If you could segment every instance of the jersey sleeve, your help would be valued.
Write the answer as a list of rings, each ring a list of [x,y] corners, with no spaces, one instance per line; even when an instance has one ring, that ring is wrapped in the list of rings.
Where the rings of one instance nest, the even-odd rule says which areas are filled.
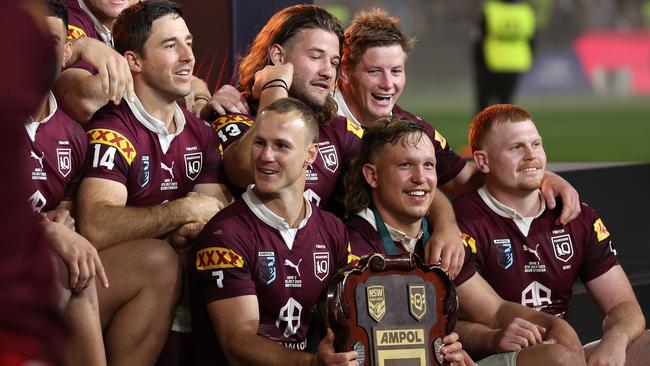
[[[584,217],[585,237],[584,257],[580,269],[580,279],[585,283],[602,275],[618,263],[616,251],[613,245],[612,237],[602,220],[594,210],[585,205],[582,208]]]
[[[86,134],[78,124],[71,128],[74,130],[74,136],[72,140],[72,164],[75,168],[74,175],[65,189],[63,200],[70,201],[74,200],[75,193],[84,175],[88,158],[88,139]]]
[[[223,154],[223,152],[228,146],[241,137],[244,133],[250,129],[254,122],[252,116],[241,114],[227,114],[229,115],[222,116],[216,119],[211,125],[216,134],[218,143],[218,148],[220,153]]]
[[[418,121],[419,121],[424,128],[434,144],[436,155],[436,171],[438,178],[438,184],[439,186],[443,185],[451,180],[459,174],[466,164],[465,160],[456,154],[452,149],[450,145],[444,136],[427,122],[418,117]]]
[[[123,131],[117,131],[114,127],[108,128],[102,127],[102,124],[92,124],[87,132],[89,143],[88,160],[85,177],[90,177],[106,179],[118,182],[124,185],[127,185],[127,179],[131,166],[134,162],[137,155],[136,146],[132,143],[135,139]]]
[[[245,245],[253,242],[253,237],[247,237],[248,233],[242,230],[233,230],[224,222],[217,219],[207,225],[197,240],[197,248],[195,256],[195,264],[193,268],[196,286],[205,304],[223,299],[256,294],[255,283],[253,278],[255,257],[251,248]]]

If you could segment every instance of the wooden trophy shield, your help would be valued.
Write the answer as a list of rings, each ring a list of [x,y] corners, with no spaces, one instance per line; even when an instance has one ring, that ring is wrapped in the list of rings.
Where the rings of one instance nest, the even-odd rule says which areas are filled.
[[[402,255],[392,256],[374,254],[362,257],[357,265],[344,267],[333,278],[329,285],[325,308],[327,312],[326,318],[335,335],[334,347],[337,352],[358,351],[359,366],[409,366],[442,365],[443,361],[440,351],[443,337],[453,331],[457,318],[458,302],[453,282],[444,270],[437,266],[424,264],[416,254],[407,253]]]

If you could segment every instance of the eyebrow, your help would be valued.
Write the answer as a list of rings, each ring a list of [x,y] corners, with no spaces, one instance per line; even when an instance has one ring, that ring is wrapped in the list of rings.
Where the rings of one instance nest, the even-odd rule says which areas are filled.
[[[172,36],[162,40],[160,43],[163,44],[171,41],[175,41],[179,38],[177,37]],[[193,40],[193,35],[189,34],[189,35],[185,37],[185,41],[192,40]]]

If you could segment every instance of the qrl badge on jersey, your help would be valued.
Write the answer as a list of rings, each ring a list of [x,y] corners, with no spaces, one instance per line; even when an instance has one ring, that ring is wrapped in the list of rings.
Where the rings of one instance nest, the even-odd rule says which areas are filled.
[[[337,171],[339,163],[338,161],[338,157],[336,149],[334,145],[328,145],[326,146],[319,146],[319,153],[324,164],[325,168],[333,173]]]
[[[71,148],[56,148],[57,158],[57,162],[58,170],[63,177],[67,177],[71,171]]]
[[[512,266],[514,262],[514,258],[512,249],[512,245],[510,239],[494,239],[493,241],[496,251],[497,257],[496,259],[498,264],[504,269],[508,269]]]
[[[262,252],[258,252],[258,276],[261,281],[267,285],[271,284],[276,280],[277,276],[277,272],[275,252],[271,251],[264,251]]]
[[[551,237],[551,239],[553,246],[555,257],[559,260],[566,263],[572,258],[574,252],[571,239],[569,234],[565,234],[563,235]]]
[[[184,154],[185,167],[186,175],[190,180],[194,181],[199,175],[201,171],[202,167],[202,152],[198,152],[196,153]]]
[[[314,273],[317,278],[322,281],[328,276],[329,272],[329,264],[330,252],[317,252],[313,254],[314,266]]]

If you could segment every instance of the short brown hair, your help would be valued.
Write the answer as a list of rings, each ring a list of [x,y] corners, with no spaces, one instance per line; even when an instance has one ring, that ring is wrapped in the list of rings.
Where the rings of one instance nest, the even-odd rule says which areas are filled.
[[[485,137],[494,124],[509,122],[515,123],[530,120],[532,121],[531,115],[524,108],[510,104],[497,104],[486,108],[475,116],[471,123],[468,136],[472,152],[480,150]]]
[[[307,143],[316,143],[318,139],[319,129],[317,118],[313,110],[307,105],[298,99],[292,98],[282,98],[275,101],[263,109],[260,113],[265,112],[273,112],[280,114],[296,113],[306,126],[307,134],[306,139]]]
[[[355,66],[360,60],[362,56],[368,48],[375,47],[389,46],[399,44],[405,53],[409,53],[415,42],[415,38],[409,38],[403,34],[400,28],[398,18],[390,15],[384,9],[374,8],[370,11],[362,11],[355,16],[352,21],[350,26],[345,30],[345,41],[343,49],[342,62],[349,66]]]
[[[350,169],[344,178],[345,192],[345,204],[348,215],[353,215],[368,207],[371,201],[371,194],[372,189],[368,184],[362,172],[363,166],[373,160],[375,155],[387,144],[395,145],[399,143],[405,146],[412,146],[417,144],[423,138],[429,138],[423,126],[418,122],[403,116],[389,116],[382,117],[373,122],[365,132],[359,149],[352,159],[352,161]]]

